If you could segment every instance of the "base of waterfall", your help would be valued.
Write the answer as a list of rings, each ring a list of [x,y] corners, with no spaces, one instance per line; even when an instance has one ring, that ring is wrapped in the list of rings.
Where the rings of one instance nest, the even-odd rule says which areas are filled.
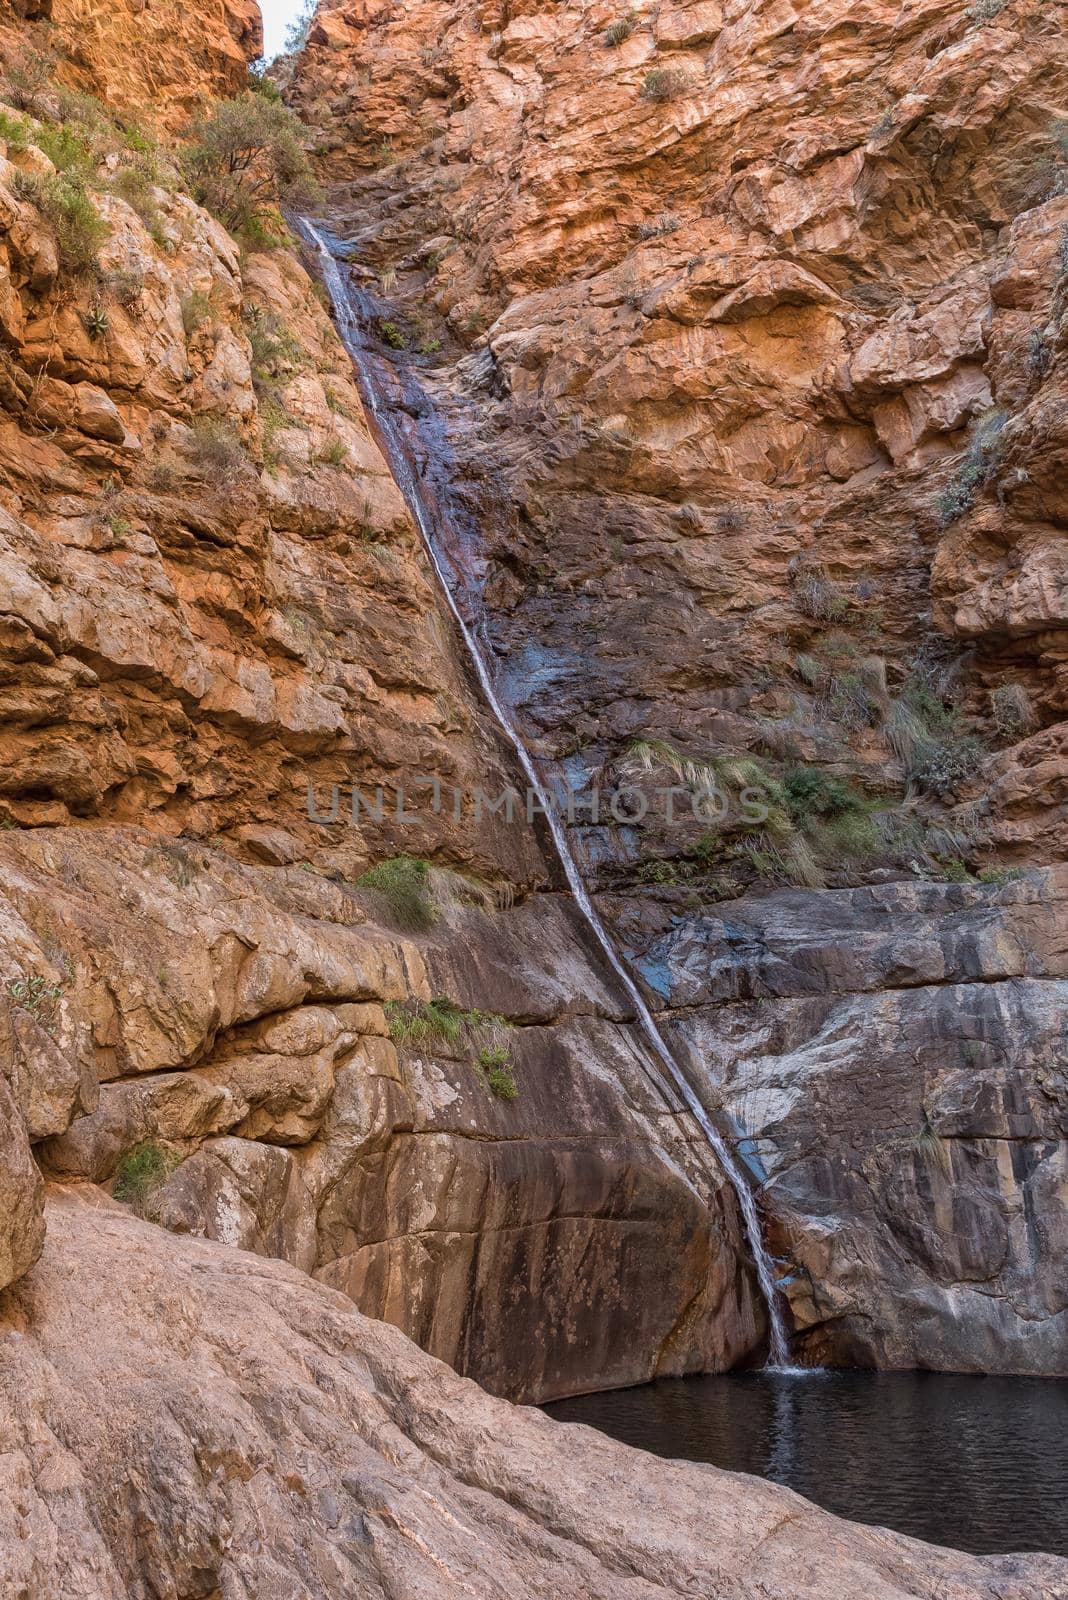
[[[555,1419],[588,1423],[616,1439],[664,1457],[706,1462],[791,1488],[837,1514],[978,1554],[1038,1549],[1068,1556],[1068,1460],[1062,1447],[1068,1425],[1068,1380],[923,1372],[885,1372],[789,1367],[676,1380],[560,1401],[546,1408]]]

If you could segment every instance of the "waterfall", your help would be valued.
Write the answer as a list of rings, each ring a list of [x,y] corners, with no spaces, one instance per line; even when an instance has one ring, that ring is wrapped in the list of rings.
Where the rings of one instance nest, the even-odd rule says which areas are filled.
[[[447,604],[459,630],[485,700],[510,745],[547,821],[555,850],[575,902],[585,922],[635,1010],[653,1052],[701,1130],[737,1196],[769,1322],[769,1365],[777,1368],[789,1365],[789,1344],[770,1259],[766,1249],[754,1197],[735,1160],[676,1061],[636,983],[623,962],[590,897],[571,850],[559,813],[520,733],[497,694],[487,662],[451,588],[436,550],[430,516],[422,492],[388,410],[380,405],[376,386],[363,358],[365,352],[358,336],[361,324],[353,308],[353,296],[337,262],[319,230],[308,219],[301,219],[301,227],[320,252],[324,280],[333,304],[338,332],[361,378],[361,391],[385,442],[392,472],[417,522],[427,552]]]

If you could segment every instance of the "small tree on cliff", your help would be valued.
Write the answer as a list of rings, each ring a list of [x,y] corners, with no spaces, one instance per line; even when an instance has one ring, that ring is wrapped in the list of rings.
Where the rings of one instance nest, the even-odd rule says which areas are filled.
[[[316,203],[320,192],[301,141],[302,125],[288,108],[253,91],[217,104],[211,113],[193,123],[185,164],[193,193],[230,231],[260,236],[270,232],[270,221],[280,203],[299,208]]]

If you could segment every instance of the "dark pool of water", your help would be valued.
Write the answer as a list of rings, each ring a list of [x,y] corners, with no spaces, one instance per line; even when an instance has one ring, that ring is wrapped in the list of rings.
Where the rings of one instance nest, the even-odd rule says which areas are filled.
[[[558,1401],[544,1408],[555,1420],[586,1423],[617,1439],[665,1457],[693,1460],[757,1475],[788,1486],[834,1513],[975,1553],[1042,1551],[1068,1555],[1068,1381],[936,1374],[835,1371],[797,1377],[759,1372],[660,1381],[642,1387]]]

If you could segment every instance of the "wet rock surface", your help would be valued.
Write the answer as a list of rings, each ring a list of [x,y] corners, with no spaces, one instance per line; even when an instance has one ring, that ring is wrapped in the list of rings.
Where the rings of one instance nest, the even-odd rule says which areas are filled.
[[[1025,1373],[1068,1371],[1068,1295],[1063,1250],[1068,1083],[1062,1020],[1068,995],[1064,919],[1065,872],[1061,869],[982,891],[923,884],[747,899],[659,940],[642,964],[686,1008],[676,1015],[677,1035],[710,1102],[721,1106],[760,1185],[776,1242],[793,1267],[786,1288],[802,1352],[848,1364]]]
[[[1038,1372],[1065,1368],[1062,1202],[1066,1092],[1060,1038],[1062,891],[1013,870],[1060,862],[1065,852],[1063,478],[1066,206],[1059,125],[1046,108],[1067,77],[1063,43],[1040,4],[809,9],[690,5],[630,9],[385,7],[346,0],[321,10],[304,53],[278,76],[315,138],[334,230],[364,299],[371,357],[441,521],[441,538],[473,615],[484,617],[502,686],[541,760],[575,789],[631,782],[680,788],[755,786],[779,808],[768,825],[580,822],[573,835],[625,951],[638,962],[709,1104],[735,1118],[764,1194],[803,1347],[820,1359]],[[1048,925],[1033,909],[1051,893]]]

